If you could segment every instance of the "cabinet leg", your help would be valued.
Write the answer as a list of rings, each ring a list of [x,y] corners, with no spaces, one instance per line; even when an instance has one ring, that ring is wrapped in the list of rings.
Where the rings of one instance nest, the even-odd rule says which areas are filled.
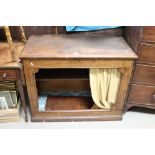
[[[24,111],[25,117],[25,122],[28,122],[28,117],[27,113],[26,104],[24,92],[23,86],[21,80],[18,80],[17,83],[18,88],[20,95],[20,96],[22,103],[21,103]]]

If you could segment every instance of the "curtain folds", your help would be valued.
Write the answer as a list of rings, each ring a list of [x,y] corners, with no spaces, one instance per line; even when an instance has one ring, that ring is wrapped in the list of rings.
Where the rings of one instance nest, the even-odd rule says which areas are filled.
[[[117,70],[119,69],[89,69],[90,83],[91,91],[93,100],[97,107],[105,109],[110,109],[113,104],[115,104],[117,98],[117,94],[119,87],[120,80],[121,76],[119,71]]]

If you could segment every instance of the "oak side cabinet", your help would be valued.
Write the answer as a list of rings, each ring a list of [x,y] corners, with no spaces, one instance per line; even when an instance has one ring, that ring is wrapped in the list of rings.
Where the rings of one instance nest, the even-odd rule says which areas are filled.
[[[27,42],[24,51],[21,56],[21,59],[23,64],[26,81],[27,88],[30,104],[31,109],[32,121],[83,121],[114,120],[118,120],[122,119],[123,109],[125,101],[126,94],[132,70],[133,63],[137,56],[129,46],[126,42],[123,37],[114,36],[94,35],[89,34],[85,35],[79,34],[68,34],[64,35],[32,35]],[[84,99],[79,97],[78,98],[68,97],[70,98],[60,97],[46,98],[46,91],[50,96],[52,91],[58,91],[71,90],[75,92],[78,91],[90,91],[89,82],[89,68],[117,68],[121,74],[121,78],[118,92],[116,102],[110,109],[91,109],[92,99],[89,97]],[[45,100],[46,105],[42,109]],[[53,100],[53,103],[49,102]]]

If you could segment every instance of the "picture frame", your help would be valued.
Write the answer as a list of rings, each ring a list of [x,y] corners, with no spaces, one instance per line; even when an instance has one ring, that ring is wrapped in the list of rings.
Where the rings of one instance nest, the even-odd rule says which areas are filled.
[[[0,97],[0,110],[7,109],[9,109],[8,105],[6,101],[5,97]]]
[[[10,109],[14,107],[13,99],[12,98],[10,91],[0,91],[0,109]]]

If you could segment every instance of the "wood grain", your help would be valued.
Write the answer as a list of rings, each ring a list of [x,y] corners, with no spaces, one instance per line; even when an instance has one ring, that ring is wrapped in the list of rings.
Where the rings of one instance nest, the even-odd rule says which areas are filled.
[[[134,66],[133,78],[129,87],[129,97],[127,101],[127,109],[136,106],[151,108],[155,109],[153,98],[155,81],[155,68],[154,70],[155,64],[155,27],[153,26],[139,26],[137,27],[126,27],[125,36],[126,39],[130,45],[135,51],[138,55],[139,57],[136,62]]]
[[[87,109],[91,109],[91,108],[93,105],[94,104],[91,97],[90,98],[86,97],[70,97],[72,96],[68,97],[51,97],[49,96],[47,100],[46,109],[47,110],[76,110]]]
[[[147,42],[155,42],[155,26],[144,26],[143,31],[144,31],[143,34],[143,40]]]
[[[132,84],[130,94],[128,100],[129,104],[142,105],[151,105],[155,106],[155,103],[153,99],[153,95],[155,94],[155,86],[151,86],[143,85]]]
[[[24,27],[25,34],[27,39],[29,39],[30,36],[36,34],[36,35],[45,34],[56,34],[56,26],[24,26],[23,29]],[[123,30],[125,28],[118,28],[114,29],[111,29],[95,31],[87,32],[71,32],[72,33],[78,33],[82,34],[80,33],[86,34],[86,35],[90,33],[101,35],[103,36],[104,35],[108,35],[112,36],[110,35],[117,36],[122,36]],[[12,38],[15,40],[20,40],[19,30],[17,26],[10,26],[11,34],[12,34]],[[70,35],[70,32],[67,32],[66,31],[65,26],[57,26],[57,33],[60,34],[65,34],[69,33]],[[5,39],[4,33],[0,31],[0,39]]]
[[[15,51],[12,39],[11,33],[9,27],[10,26],[4,26],[5,34],[6,34],[7,40],[10,50],[12,58],[12,61],[15,61],[15,59],[14,55]]]
[[[137,52],[138,48],[143,36],[143,27],[141,26],[127,26],[126,28],[125,26],[124,35],[123,33],[124,37],[128,43],[137,54]]]
[[[12,60],[12,54],[11,56],[9,45],[5,42],[4,42],[0,44],[0,66],[5,66],[6,64],[6,66],[10,63],[14,64],[12,63],[13,58]],[[14,54],[14,59],[16,62],[13,63],[15,64],[19,66],[21,65],[17,62],[19,62],[19,57],[21,54],[24,48],[25,44],[21,42],[16,42],[15,44],[14,42],[14,48],[17,50],[14,50],[13,56]],[[14,66],[13,64],[12,67]]]
[[[128,45],[122,37],[106,37],[94,35],[81,35],[72,34],[68,35],[52,35],[54,36],[49,35],[33,36],[29,39],[22,55],[21,54],[21,58],[72,58],[129,58],[127,59],[132,58],[130,59],[137,58],[137,57],[133,51]]]
[[[89,79],[79,79],[77,78],[73,79],[67,78],[69,79],[54,79],[40,80],[38,81],[37,79],[37,87],[38,87],[40,91],[65,91],[63,90],[68,91],[81,91],[90,90]]]
[[[155,66],[145,65],[141,64],[137,64],[136,67],[135,72],[133,78],[133,82],[135,83],[149,85],[155,85]]]
[[[7,80],[16,79],[16,75],[17,77],[16,72],[16,71],[12,69],[6,69],[8,70],[4,69],[0,69],[0,80]]]
[[[141,43],[138,50],[138,55],[139,57],[138,62],[146,63],[151,64],[155,64],[155,44],[147,43]]]

